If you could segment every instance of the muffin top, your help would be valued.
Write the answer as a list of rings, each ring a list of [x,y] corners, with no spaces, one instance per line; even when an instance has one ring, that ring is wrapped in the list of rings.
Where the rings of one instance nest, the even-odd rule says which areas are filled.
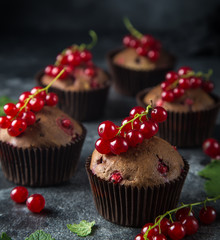
[[[85,68],[81,67],[77,67],[64,79],[59,79],[55,82],[53,83],[53,87],[56,88],[60,89],[64,91],[86,91],[94,89],[101,88],[109,84],[109,78],[107,74],[101,69],[96,67],[94,76],[91,76],[87,74],[86,75]],[[41,83],[44,85],[48,85],[53,79],[53,77],[46,74],[44,74],[41,78]]]
[[[32,125],[28,126],[26,130],[20,135],[16,137],[13,137],[8,134],[7,129],[0,129],[0,141],[8,143],[14,146],[23,148],[34,147],[55,147],[64,146],[69,143],[75,140],[79,136],[83,134],[83,130],[79,123],[78,123],[56,107],[44,106],[42,110],[35,113],[36,117],[36,122]]]
[[[159,105],[163,107],[167,110],[177,112],[178,112],[199,111],[204,110],[212,106],[215,102],[213,98],[201,88],[191,89],[186,90],[184,94],[184,95],[172,102],[163,101],[161,97],[162,90],[160,86],[161,85],[158,85],[148,92],[143,99],[143,101],[146,105],[150,103],[152,101],[155,105]]]
[[[145,187],[152,187],[156,185],[160,185],[173,180],[179,177],[184,167],[184,163],[182,158],[178,152],[166,141],[158,137],[155,136],[149,139],[146,139],[140,144],[133,148],[129,148],[127,152],[122,153],[119,155],[108,154],[110,155],[101,154],[95,149],[92,155],[90,167],[91,171],[96,175],[102,179],[106,181],[110,181],[112,174],[120,174],[122,180],[120,184],[128,186]]]
[[[163,51],[161,50],[159,58],[157,61],[153,61],[149,60],[150,59],[145,56],[142,56],[137,54],[136,49],[132,48],[126,48],[124,49],[118,53],[113,57],[113,61],[114,63],[123,67],[135,70],[144,71],[149,70],[153,70],[157,68],[164,68],[170,65],[171,60],[169,55]]]

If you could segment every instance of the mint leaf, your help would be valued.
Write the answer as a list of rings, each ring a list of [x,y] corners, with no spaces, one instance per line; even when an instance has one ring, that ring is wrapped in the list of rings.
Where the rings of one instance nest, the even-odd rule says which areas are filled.
[[[92,230],[92,228],[95,224],[95,221],[89,222],[85,221],[87,220],[83,220],[78,224],[67,224],[67,228],[72,232],[77,234],[78,236],[83,237],[84,237],[90,234]]]
[[[205,183],[205,189],[209,197],[215,197],[220,194],[220,188],[218,184],[219,184],[220,180],[220,161],[218,160],[214,160],[209,164],[202,170],[197,174],[202,177],[207,178],[207,180]]]
[[[4,231],[1,235],[0,240],[12,240]]]
[[[56,239],[52,238],[50,234],[48,234],[41,230],[38,230],[33,233],[27,238],[24,240],[54,240]]]
[[[14,103],[15,101],[6,96],[1,96],[0,99],[0,116],[6,115],[5,114],[3,108],[5,104],[10,103],[10,102]]]

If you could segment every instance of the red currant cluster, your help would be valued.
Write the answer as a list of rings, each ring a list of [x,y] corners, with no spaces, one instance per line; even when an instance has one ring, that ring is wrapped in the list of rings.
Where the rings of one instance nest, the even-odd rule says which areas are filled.
[[[76,67],[81,66],[84,68],[84,73],[89,76],[91,77],[95,76],[96,72],[95,67],[92,61],[92,55],[89,49],[90,49],[96,44],[97,40],[97,36],[95,32],[94,31],[90,31],[90,36],[92,37],[92,41],[89,45],[81,44],[80,46],[76,45],[73,45],[65,49],[56,57],[56,61],[54,65],[48,65],[45,69],[45,74],[49,75],[49,76],[53,77],[57,76],[64,68],[64,73],[61,75],[59,79],[64,79],[69,75],[71,75]]]
[[[22,203],[26,202],[26,205],[27,207],[31,212],[38,213],[42,211],[45,205],[45,201],[44,197],[40,194],[33,194],[28,197],[28,191],[25,187],[21,186],[17,186],[19,187],[15,187],[11,192],[10,196],[13,201],[17,203]]]
[[[205,74],[201,72],[195,73],[190,67],[184,66],[183,66],[176,72],[172,71],[168,72],[165,77],[165,81],[161,83],[162,92],[161,96],[163,101],[172,102],[184,95],[185,91],[188,89],[192,89],[201,88],[207,92],[208,93],[212,91],[214,87],[214,85],[209,79],[212,73],[211,69],[207,74]]]
[[[203,150],[205,154],[214,159],[220,160],[220,144],[216,139],[210,138],[205,140],[202,147],[203,147]]]
[[[30,91],[24,92],[19,96],[19,100],[18,104],[10,103],[4,105],[4,111],[6,116],[0,116],[0,128],[7,129],[9,135],[15,137],[19,135],[26,130],[27,127],[34,124],[36,120],[35,112],[40,111],[45,105],[49,106],[53,106],[57,104],[58,100],[58,96],[53,92],[47,93],[47,89],[51,86],[49,84],[46,88],[39,87],[35,87]]]
[[[98,128],[98,133],[100,137],[95,144],[96,149],[102,154],[108,154],[112,153],[117,155],[127,151],[129,147],[135,147],[138,143],[142,143],[143,139],[148,139],[154,136],[158,131],[158,123],[165,121],[167,117],[167,113],[164,108],[158,106],[158,107],[153,108],[150,104],[146,109],[142,107],[138,106],[131,109],[129,116],[124,119],[120,127],[115,125],[112,121],[105,121],[100,124]]]
[[[206,202],[211,201],[215,201],[220,198],[220,196],[215,197],[217,198],[209,199],[204,200],[206,201],[191,204],[183,205],[181,207],[168,211],[164,214],[156,218],[155,223],[148,223],[143,226],[141,233],[136,236],[134,240],[165,240],[168,238],[174,240],[178,240],[182,239],[187,235],[193,235],[198,231],[199,227],[199,223],[195,216],[195,214],[192,210],[192,206],[203,204],[205,206],[200,209],[199,215],[199,219],[201,224],[208,225],[215,221],[216,217],[216,210],[210,206],[206,206]],[[175,222],[172,218],[172,214],[175,214]],[[168,215],[169,219],[165,217]]]
[[[135,29],[127,18],[125,18],[124,21],[125,25],[129,31],[130,31],[131,35],[128,35],[123,38],[123,44],[127,47],[133,48],[136,50],[137,54],[141,56],[145,56],[149,58],[149,60],[153,61],[157,61],[160,55],[161,43],[154,38],[153,36],[149,35],[144,35],[139,32]]]

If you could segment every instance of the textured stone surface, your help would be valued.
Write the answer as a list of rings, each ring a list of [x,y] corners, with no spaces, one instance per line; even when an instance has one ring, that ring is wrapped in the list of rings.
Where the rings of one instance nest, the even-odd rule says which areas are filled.
[[[45,188],[28,188],[30,194],[35,193],[39,193],[43,194],[46,200],[46,207],[42,213],[38,214],[34,214],[28,211],[24,204],[16,204],[10,200],[10,191],[15,185],[7,181],[0,169],[0,232],[7,232],[13,239],[21,240],[28,236],[37,229],[41,229],[49,233],[57,240],[66,239],[64,240],[80,239],[67,229],[66,224],[78,223],[84,219],[90,221],[96,220],[96,226],[91,236],[86,237],[85,239],[101,239],[105,240],[122,239],[133,239],[140,230],[138,229],[122,227],[108,222],[98,215],[95,208],[84,166],[86,158],[92,153],[95,141],[98,137],[97,131],[97,127],[100,122],[107,119],[115,121],[117,123],[128,114],[130,108],[136,105],[135,100],[131,98],[121,96],[111,89],[105,115],[100,120],[93,122],[85,123],[88,132],[81,156],[79,165],[75,175],[71,181],[60,186]],[[33,77],[36,72],[52,61],[57,52],[65,45],[60,39],[51,46],[52,36],[45,39],[44,44],[38,42],[40,36],[37,38],[20,38],[17,46],[12,46],[13,51],[8,51],[11,41],[2,40],[0,46],[0,81],[1,85],[0,92],[0,96],[7,95],[16,99],[22,91],[28,90],[35,85]],[[202,200],[206,197],[203,186],[204,182],[197,174],[210,160],[202,152],[198,147],[197,149],[180,149],[181,154],[189,161],[191,168],[182,192],[180,202],[190,203]],[[214,70],[213,80],[216,85],[215,94],[220,92],[220,79],[219,59],[211,57],[207,58],[179,58],[178,66],[185,64],[192,66],[196,70],[206,70],[210,68]],[[219,239],[220,233],[220,204],[219,200],[215,205],[219,215],[216,222],[209,227],[203,226],[196,235],[185,239],[215,240]],[[97,63],[106,68],[103,57],[107,50],[117,45],[106,38],[96,51],[95,58]],[[220,140],[220,119],[218,115],[218,126],[216,127],[215,136]]]

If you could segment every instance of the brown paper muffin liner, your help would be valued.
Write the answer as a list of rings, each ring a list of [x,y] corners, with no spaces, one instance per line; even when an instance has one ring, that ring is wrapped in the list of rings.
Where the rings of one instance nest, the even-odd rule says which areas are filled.
[[[107,58],[108,63],[111,73],[113,77],[113,84],[116,90],[120,93],[124,95],[131,96],[135,97],[137,93],[143,89],[148,87],[155,86],[161,82],[162,81],[163,81],[166,73],[174,68],[176,61],[175,57],[169,54],[169,58],[170,58],[169,64],[167,64],[167,67],[154,69],[154,70],[143,71],[126,68],[123,67],[114,63],[113,60],[114,56],[122,50],[123,48],[119,49],[117,49],[112,51],[108,53]]]
[[[86,162],[86,169],[88,176],[92,192],[95,205],[99,214],[107,220],[114,223],[125,226],[136,227],[141,227],[148,222],[153,222],[156,217],[177,206],[181,191],[183,185],[189,169],[189,164],[184,160],[185,165],[183,170],[180,176],[176,179],[170,182],[153,187],[143,188],[134,187],[117,184],[103,180],[98,177],[92,173],[90,169],[90,165],[91,157],[89,157]]]
[[[20,148],[16,147],[4,142],[0,142],[0,150],[1,164],[2,170],[5,176],[8,180],[20,185],[24,185],[34,187],[43,187],[47,186],[56,185],[69,180],[73,176],[77,166],[79,159],[81,151],[82,146],[86,135],[86,129],[81,125],[83,129],[82,135],[76,137],[76,139],[64,146],[57,147],[25,148]]]
[[[168,110],[167,113],[168,114],[167,119],[165,122],[159,124],[159,128],[158,135],[167,141],[171,144],[175,146],[184,148],[185,147],[192,147],[201,146],[206,139],[212,136],[214,130],[215,124],[220,106],[220,98],[215,95],[211,94],[209,95],[215,100],[215,104],[211,107],[201,111],[187,112],[188,113],[180,112],[173,112]],[[145,107],[147,106],[143,101],[144,96],[152,89],[148,88],[143,90],[137,94],[136,99],[139,106]]]
[[[57,94],[59,98],[58,105],[59,108],[73,118],[79,121],[89,121],[98,119],[102,116],[104,112],[110,86],[110,82],[108,82],[106,86],[101,88],[89,90],[90,91],[64,91],[59,89],[52,86],[49,89],[50,92],[53,92]],[[39,85],[43,87],[45,87],[46,86],[42,84],[41,79],[44,74],[43,70],[36,75],[36,80]]]

